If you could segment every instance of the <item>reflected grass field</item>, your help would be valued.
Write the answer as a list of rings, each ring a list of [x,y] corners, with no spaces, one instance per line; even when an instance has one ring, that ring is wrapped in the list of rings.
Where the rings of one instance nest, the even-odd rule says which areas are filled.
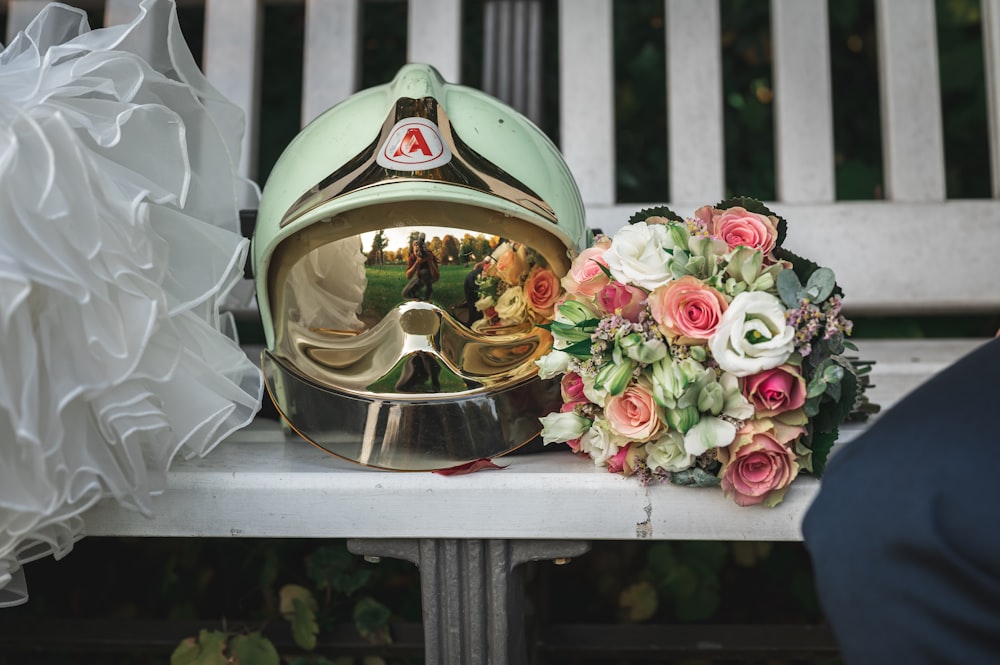
[[[382,319],[385,314],[404,300],[401,292],[409,281],[405,275],[405,264],[389,264],[381,266],[367,266],[366,271],[368,282],[360,318],[370,326]],[[440,278],[433,286],[431,301],[450,313],[452,306],[462,302],[465,298],[463,287],[465,278],[472,268],[460,265],[441,265],[440,270]]]

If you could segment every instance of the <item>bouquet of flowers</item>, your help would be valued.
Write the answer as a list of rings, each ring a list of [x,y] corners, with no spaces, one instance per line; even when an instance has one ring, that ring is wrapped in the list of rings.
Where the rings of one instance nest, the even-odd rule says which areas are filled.
[[[663,207],[640,211],[612,237],[601,236],[577,257],[562,282],[565,292],[548,327],[554,338],[553,350],[538,361],[541,378],[561,377],[562,409],[542,418],[544,443],[562,442],[612,472],[685,485],[718,486],[739,505],[777,505],[800,472],[820,474],[841,423],[853,415],[873,411],[864,394],[870,365],[846,357],[852,325],[841,313],[842,295],[832,271],[784,250],[785,222],[756,200],[741,198],[699,208],[688,220]]]
[[[542,256],[521,243],[502,241],[486,260],[476,281],[478,296],[475,306],[483,318],[476,323],[479,328],[517,325],[525,323],[541,324],[552,320],[556,303],[562,292],[559,279],[549,267]]]

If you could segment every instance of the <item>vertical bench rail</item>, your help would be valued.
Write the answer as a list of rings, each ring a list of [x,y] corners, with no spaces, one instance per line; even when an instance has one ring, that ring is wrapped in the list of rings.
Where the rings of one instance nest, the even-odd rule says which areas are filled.
[[[685,211],[692,206],[720,200],[725,193],[720,14],[718,0],[665,0],[668,139],[668,158],[670,185],[670,201]]]
[[[835,195],[832,98],[829,41],[829,24],[826,0],[771,0],[771,24],[773,55],[776,184],[778,200],[785,202],[833,202]]]
[[[407,59],[411,63],[416,62],[429,64],[437,68],[447,82],[461,82],[461,41],[460,37],[462,10],[461,0],[408,0]]]
[[[577,182],[584,202],[588,209],[612,206],[616,201],[615,168],[612,6],[611,0],[561,0],[559,6],[559,44],[560,146],[565,159]],[[592,226],[602,226],[601,220],[588,220]]]
[[[982,24],[987,96],[987,109],[992,190],[992,198],[1000,198],[1000,0],[982,0]]]
[[[357,91],[360,83],[360,0],[305,0],[305,34],[303,50],[303,71],[301,125],[305,126],[323,112]]]
[[[934,0],[876,0],[876,25],[878,37],[885,193],[887,199],[895,201],[943,201],[945,197],[944,159],[935,9]]]

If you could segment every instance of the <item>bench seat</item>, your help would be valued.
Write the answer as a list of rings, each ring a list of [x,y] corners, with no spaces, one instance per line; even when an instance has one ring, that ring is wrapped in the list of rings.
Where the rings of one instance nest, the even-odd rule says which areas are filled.
[[[642,486],[635,480],[598,470],[590,460],[564,450],[511,456],[498,461],[505,469],[457,476],[379,471],[343,462],[295,437],[287,438],[275,421],[260,419],[252,426],[231,436],[206,458],[175,461],[168,478],[169,491],[154,501],[155,521],[107,500],[87,515],[87,534],[97,536],[476,539],[544,539],[623,540],[727,540],[788,541],[801,539],[800,522],[820,484],[816,478],[799,478],[777,508],[740,508],[716,489],[696,489],[665,485]],[[859,340],[860,357],[875,360],[870,397],[884,408],[983,341],[967,340]],[[839,446],[855,438],[867,425],[853,423],[843,428]]]

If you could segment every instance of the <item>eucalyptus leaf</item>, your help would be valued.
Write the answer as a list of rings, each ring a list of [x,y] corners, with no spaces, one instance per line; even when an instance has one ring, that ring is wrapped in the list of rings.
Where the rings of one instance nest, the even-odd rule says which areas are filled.
[[[779,296],[784,304],[790,308],[798,308],[802,290],[801,282],[793,270],[782,270],[777,277],[777,286]]]
[[[240,665],[280,665],[280,658],[272,642],[257,632],[253,632],[246,635],[239,635],[232,640],[232,650]]]
[[[699,467],[693,467],[693,468],[681,471],[671,473],[670,480],[672,484],[701,487],[715,487],[721,485],[721,479]]]
[[[826,300],[831,294],[836,285],[835,276],[831,269],[824,267],[820,267],[811,274],[808,279],[805,287],[811,298],[812,302],[816,303],[820,303]]]
[[[821,376],[816,376],[808,383],[806,396],[808,401],[808,399],[817,398],[826,392],[826,383]]]

